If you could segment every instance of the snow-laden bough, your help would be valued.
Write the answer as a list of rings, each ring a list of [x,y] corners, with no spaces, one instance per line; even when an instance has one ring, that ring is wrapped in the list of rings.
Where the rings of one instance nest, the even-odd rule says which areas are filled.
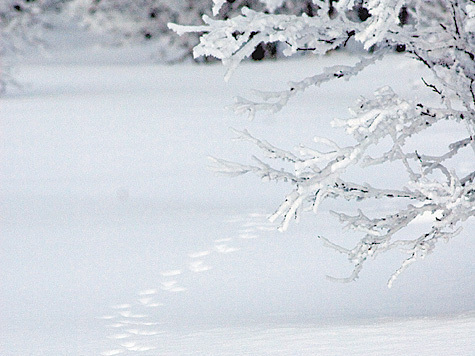
[[[279,229],[284,230],[305,211],[316,211],[326,198],[341,198],[355,202],[371,199],[396,199],[402,202],[394,212],[373,216],[361,210],[354,215],[334,212],[343,225],[363,235],[353,248],[344,248],[321,236],[327,246],[347,255],[355,269],[348,278],[333,278],[345,282],[356,280],[365,262],[387,251],[397,249],[408,255],[388,281],[388,287],[412,263],[427,256],[441,240],[446,242],[459,233],[464,222],[475,215],[475,4],[468,0],[409,1],[371,0],[344,0],[339,2],[313,1],[320,7],[315,16],[273,14],[282,2],[262,1],[270,11],[260,12],[244,8],[241,15],[224,20],[203,16],[204,24],[199,26],[170,25],[178,34],[202,32],[199,44],[194,49],[194,56],[213,56],[221,60],[228,69],[226,80],[243,60],[262,42],[282,43],[284,55],[290,56],[303,50],[322,55],[345,46],[351,37],[369,51],[353,66],[336,65],[301,81],[290,83],[288,89],[277,92],[261,92],[259,101],[238,98],[233,108],[239,114],[246,113],[252,117],[259,111],[279,112],[297,93],[332,80],[349,79],[397,48],[429,69],[432,77],[422,79],[426,88],[434,92],[441,101],[437,106],[400,97],[389,86],[379,89],[372,98],[362,98],[350,109],[351,117],[346,120],[335,120],[331,123],[353,137],[356,144],[341,147],[338,143],[322,137],[314,138],[319,148],[301,146],[294,152],[283,150],[244,131],[238,133],[238,138],[256,144],[268,160],[254,157],[255,164],[248,165],[212,158],[214,169],[233,176],[251,172],[268,180],[288,182],[294,187],[270,219],[280,221]],[[390,164],[400,164],[407,178],[406,183],[397,187],[378,187],[345,179],[346,174],[356,167],[382,166]],[[450,143],[443,154],[436,154],[409,147],[408,142],[417,138],[440,121],[449,121],[458,126],[462,138]],[[423,233],[416,235],[411,226],[422,219],[431,223]],[[471,157],[463,169],[454,164],[454,160],[463,154]],[[382,141],[390,143],[390,147],[382,154],[374,150]],[[364,8],[368,15],[357,20],[354,13]],[[214,1],[215,14],[224,1]],[[280,166],[267,161],[286,163]]]

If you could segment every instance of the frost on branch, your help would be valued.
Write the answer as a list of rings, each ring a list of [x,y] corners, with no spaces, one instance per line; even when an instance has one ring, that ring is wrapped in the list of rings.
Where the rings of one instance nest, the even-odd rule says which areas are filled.
[[[372,98],[363,98],[350,109],[351,117],[346,120],[333,120],[332,125],[340,128],[355,139],[353,145],[342,146],[327,138],[315,137],[316,147],[301,146],[294,152],[282,150],[246,131],[238,132],[238,138],[252,143],[261,149],[264,158],[253,157],[255,164],[247,165],[212,158],[215,170],[230,175],[252,173],[268,180],[289,182],[292,188],[270,219],[280,221],[279,230],[286,230],[293,219],[297,219],[306,211],[316,212],[323,201],[328,198],[361,201],[386,198],[396,202],[392,212],[371,216],[371,212],[359,210],[353,214],[333,212],[344,226],[361,234],[361,238],[353,248],[342,247],[321,236],[326,245],[346,255],[355,268],[348,278],[333,278],[345,282],[355,280],[367,260],[390,250],[398,250],[408,255],[388,281],[389,286],[412,263],[430,254],[441,239],[447,241],[459,234],[465,221],[475,215],[475,5],[469,0],[408,1],[372,0],[361,1],[341,0],[332,8],[323,1],[314,1],[320,8],[316,16],[275,15],[244,9],[241,15],[225,20],[204,17],[205,25],[196,27],[171,25],[178,33],[199,32],[203,34],[194,51],[195,56],[210,55],[219,58],[228,69],[227,78],[260,42],[279,42],[286,46],[285,55],[291,55],[305,49],[319,55],[344,46],[351,37],[370,50],[355,66],[336,65],[299,82],[289,83],[288,89],[278,92],[261,92],[258,102],[238,98],[234,108],[237,113],[247,113],[252,116],[260,110],[278,112],[297,93],[332,80],[347,79],[357,74],[398,46],[404,50],[406,55],[421,63],[431,71],[431,78],[422,78],[426,90],[434,92],[441,101],[437,106],[401,97],[389,87],[380,88]],[[383,170],[387,164],[398,164],[407,179],[404,184],[381,187],[345,179],[357,167],[381,166]],[[448,121],[459,127],[460,138],[449,144],[441,154],[438,141],[432,144],[436,150],[412,147],[424,132],[441,121]],[[355,21],[353,14],[357,5],[368,11],[365,21]],[[421,220],[430,222],[423,232],[415,232],[414,223]],[[457,159],[463,154],[470,170],[458,168]],[[389,146],[382,154],[378,148],[389,142]]]
[[[168,25],[180,35],[191,32],[204,32],[200,39],[200,43],[194,48],[193,52],[195,57],[206,55],[215,57],[223,61],[224,66],[228,67],[227,80],[238,66],[242,60],[251,56],[257,46],[261,43],[281,42],[285,44],[284,55],[292,55],[298,51],[309,50],[318,54],[324,54],[329,51],[345,44],[351,36],[355,33],[353,28],[356,24],[345,20],[335,24],[339,26],[335,29],[332,24],[328,22],[329,15],[322,10],[317,16],[312,17],[306,16],[268,14],[252,10],[248,8],[242,8],[242,15],[225,20],[216,20],[207,16],[203,16],[204,26],[185,26],[173,24]]]
[[[192,48],[199,43],[199,33],[189,33],[179,37],[167,27],[168,22],[183,23],[190,25],[201,25],[203,15],[214,16],[218,19],[233,17],[245,6],[255,10],[264,10],[273,12],[299,14],[304,12],[312,14],[315,7],[311,0],[236,0],[230,1],[220,0],[68,0],[68,7],[70,14],[85,27],[95,32],[107,35],[108,41],[115,45],[119,44],[123,45],[140,42],[153,46],[155,59],[168,62],[175,62],[191,58]],[[269,48],[261,48],[261,58],[275,55],[276,49],[269,45]],[[206,61],[207,57],[200,57],[199,61]]]

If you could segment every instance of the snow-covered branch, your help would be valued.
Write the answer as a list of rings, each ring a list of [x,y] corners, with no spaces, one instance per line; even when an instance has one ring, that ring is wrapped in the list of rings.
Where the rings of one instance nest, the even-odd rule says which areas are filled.
[[[225,79],[229,79],[233,72],[244,59],[250,57],[256,47],[262,42],[278,42],[286,44],[283,54],[289,56],[296,53],[300,50],[309,49],[316,54],[324,54],[345,44],[351,36],[355,34],[354,28],[355,24],[350,22],[343,17],[339,17],[340,21],[334,19],[336,29],[333,22],[328,23],[329,15],[321,11],[314,17],[304,16],[267,14],[244,7],[241,15],[225,20],[216,20],[206,16],[202,17],[206,25],[196,26],[188,26],[169,24],[170,28],[180,34],[198,32],[205,33],[200,37],[200,42],[193,51],[195,57],[207,55],[221,59],[228,70]]]
[[[334,213],[345,226],[362,234],[361,240],[352,248],[341,247],[322,236],[324,244],[346,255],[355,268],[349,277],[335,279],[344,282],[355,280],[369,257],[375,258],[383,252],[395,249],[409,255],[389,280],[388,286],[412,263],[430,254],[441,239],[446,241],[460,233],[463,222],[475,216],[475,158],[469,161],[462,172],[456,164],[458,155],[475,155],[475,2],[466,0],[411,1],[371,0],[358,1],[342,0],[333,4],[318,0],[319,9],[314,16],[277,15],[244,8],[240,15],[223,20],[204,17],[205,24],[199,26],[169,25],[179,33],[202,33],[199,44],[194,49],[194,56],[210,55],[220,59],[228,69],[226,79],[260,42],[279,42],[285,47],[284,55],[292,55],[304,49],[319,55],[343,47],[351,37],[369,51],[353,66],[336,65],[298,82],[290,83],[287,90],[275,92],[258,92],[261,101],[238,98],[233,108],[238,113],[254,114],[263,110],[276,112],[286,105],[292,97],[310,87],[341,78],[346,79],[356,75],[396,47],[429,68],[432,76],[423,80],[427,88],[440,98],[440,106],[402,98],[387,86],[378,90],[372,98],[362,98],[350,110],[351,117],[345,120],[337,119],[331,123],[353,137],[356,144],[342,147],[332,140],[319,137],[314,139],[322,149],[301,146],[294,152],[279,149],[266,141],[254,137],[246,131],[239,133],[239,138],[255,144],[272,163],[254,157],[257,164],[244,165],[213,158],[217,170],[227,174],[236,175],[252,172],[262,178],[288,182],[294,186],[270,219],[280,221],[279,230],[286,230],[292,220],[309,210],[315,212],[324,200],[330,198],[357,201],[373,199],[389,199],[400,201],[394,212],[374,217],[360,210],[354,215]],[[389,162],[399,165],[406,177],[406,183],[399,187],[388,181],[381,187],[348,181],[345,177],[356,167],[385,166]],[[448,121],[460,127],[461,138],[448,144],[444,152],[435,154],[426,148],[410,148],[408,141],[412,142],[440,121]],[[411,228],[418,220],[427,222],[426,232],[416,235]],[[355,21],[355,6],[368,11],[365,18]],[[382,142],[391,146],[382,153],[375,153]],[[215,13],[224,2],[215,0]],[[433,146],[440,150],[439,144],[434,142]]]

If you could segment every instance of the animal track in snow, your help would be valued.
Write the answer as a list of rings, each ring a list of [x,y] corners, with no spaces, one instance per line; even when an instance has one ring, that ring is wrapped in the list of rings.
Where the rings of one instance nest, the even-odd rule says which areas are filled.
[[[183,272],[180,270],[171,270],[167,271],[163,271],[159,273],[164,277],[170,277],[179,275]]]
[[[127,309],[131,307],[131,305],[129,304],[121,304],[119,305],[115,305],[110,308],[114,309]]]
[[[121,354],[127,351],[122,349],[116,349],[118,350],[114,350],[106,351],[101,353],[102,356],[112,356]]]
[[[199,250],[186,253],[187,259],[183,266],[174,266],[167,270],[160,271],[161,280],[157,281],[158,286],[139,291],[135,302],[119,304],[111,306],[111,312],[99,318],[110,322],[106,327],[117,332],[107,337],[116,343],[110,349],[103,352],[100,356],[111,356],[125,354],[135,354],[155,350],[159,343],[157,337],[166,332],[159,328],[160,323],[156,322],[148,312],[156,308],[164,305],[162,297],[164,293],[177,293],[187,291],[186,287],[181,284],[183,276],[190,273],[203,273],[212,269],[209,259],[215,257],[229,255],[238,251],[251,240],[264,236],[271,231],[276,231],[275,225],[265,221],[265,215],[260,213],[250,213],[252,214],[235,215],[223,222],[227,224],[239,224],[241,228],[237,229],[234,237],[225,237],[214,239],[209,246]]]
[[[219,253],[226,254],[240,250],[238,249],[240,248],[232,247],[227,246],[229,245],[224,244],[214,245],[214,250]]]
[[[198,261],[192,261],[189,265],[189,270],[196,273],[203,272],[207,271],[211,269],[211,267],[204,264],[204,261],[200,260]]]
[[[143,296],[154,295],[158,293],[158,289],[147,289],[149,290],[145,290],[138,293],[140,295],[138,296]]]

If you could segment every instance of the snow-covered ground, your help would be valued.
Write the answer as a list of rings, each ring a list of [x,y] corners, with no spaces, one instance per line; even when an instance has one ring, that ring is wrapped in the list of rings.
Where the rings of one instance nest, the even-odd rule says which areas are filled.
[[[369,263],[356,283],[338,284],[325,280],[325,275],[347,276],[352,269],[342,256],[322,246],[316,235],[344,240],[353,238],[327,212],[340,203],[325,205],[319,218],[311,215],[282,235],[265,219],[284,198],[288,186],[262,183],[255,177],[222,178],[207,169],[207,155],[246,162],[257,150],[234,140],[230,128],[248,128],[253,134],[290,149],[300,142],[309,143],[315,134],[339,138],[340,132],[330,127],[329,119],[347,116],[347,109],[357,97],[389,83],[395,90],[414,98],[420,95],[420,67],[395,54],[347,83],[333,83],[311,90],[275,116],[264,115],[251,123],[224,109],[236,94],[247,95],[251,89],[282,88],[287,81],[310,75],[336,60],[353,61],[351,57],[340,53],[321,60],[306,58],[276,62],[245,63],[228,83],[223,82],[224,69],[219,65],[151,65],[141,48],[123,49],[90,48],[87,41],[68,47],[65,39],[61,50],[47,59],[32,54],[15,67],[16,78],[24,85],[22,90],[12,90],[0,99],[1,137],[0,185],[1,355],[397,355],[475,355],[475,311],[474,221],[469,222],[457,239],[440,246],[425,260],[410,267],[389,290],[385,282],[405,256],[394,253]],[[426,139],[440,142],[459,134],[449,125],[434,128]],[[377,172],[381,181],[397,178],[397,171]]]

